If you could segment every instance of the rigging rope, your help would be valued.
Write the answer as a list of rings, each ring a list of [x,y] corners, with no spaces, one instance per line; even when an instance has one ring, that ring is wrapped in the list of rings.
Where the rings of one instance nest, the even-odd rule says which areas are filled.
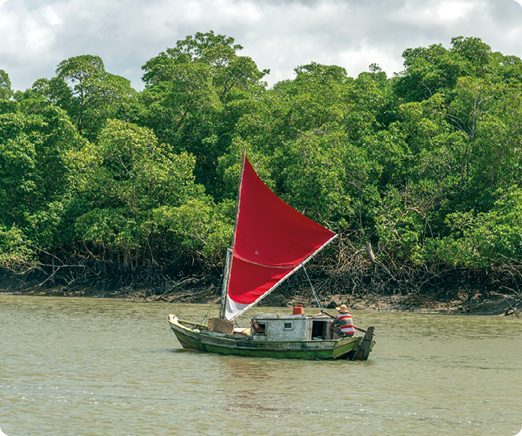
[[[319,309],[322,309],[322,307],[319,299],[317,295],[310,279],[308,275],[307,271],[305,267],[303,267],[303,269],[305,273],[312,290],[314,296],[317,302]]]
[[[219,282],[217,288],[216,286],[216,291],[213,298],[206,315],[205,316],[202,321],[201,324],[203,324],[206,319],[207,321],[209,313],[212,307],[214,301],[217,297],[218,291],[220,290],[221,286],[220,286],[222,282],[223,278],[223,274],[222,274]]]

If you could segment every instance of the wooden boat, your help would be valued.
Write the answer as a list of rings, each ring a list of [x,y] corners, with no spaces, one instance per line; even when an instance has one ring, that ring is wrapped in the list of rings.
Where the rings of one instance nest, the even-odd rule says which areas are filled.
[[[369,327],[364,337],[354,337],[337,339],[329,338],[327,333],[330,318],[322,315],[268,315],[254,316],[253,319],[260,325],[265,325],[265,333],[257,333],[252,329],[236,329],[230,334],[217,332],[208,330],[208,326],[196,324],[179,320],[175,315],[169,315],[169,324],[183,347],[205,352],[254,357],[321,359],[367,360],[374,343],[373,338],[373,327]]]
[[[228,250],[223,283],[223,290],[219,317],[210,319],[207,325],[180,320],[176,315],[169,315],[169,324],[182,346],[189,349],[222,354],[257,357],[367,360],[373,346],[373,327],[369,327],[364,336],[340,338],[330,330],[330,316],[322,312],[314,315],[307,315],[301,307],[295,307],[292,315],[256,315],[251,320],[251,328],[244,329],[235,327],[235,320],[247,310],[257,304],[295,273],[301,269],[319,252],[338,236],[334,233],[303,215],[277,197],[260,179],[244,154],[232,248]],[[321,301],[316,297],[319,308]]]

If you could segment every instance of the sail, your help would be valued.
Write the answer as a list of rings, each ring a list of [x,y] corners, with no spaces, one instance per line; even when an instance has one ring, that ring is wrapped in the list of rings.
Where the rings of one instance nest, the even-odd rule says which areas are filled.
[[[245,156],[240,187],[232,257],[226,297],[225,319],[232,320],[266,296],[285,279],[299,268],[315,253],[334,239],[337,235],[298,212],[279,198],[262,182]]]

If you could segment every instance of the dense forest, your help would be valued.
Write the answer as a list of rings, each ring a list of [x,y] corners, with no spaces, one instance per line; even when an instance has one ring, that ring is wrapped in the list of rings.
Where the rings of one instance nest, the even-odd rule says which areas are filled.
[[[12,91],[8,72],[0,70],[0,269],[35,278],[41,285],[90,286],[131,291],[165,292],[183,282],[218,286],[226,249],[231,243],[242,154],[244,149],[263,181],[290,205],[341,236],[309,270],[319,289],[349,294],[372,291],[386,294],[407,293],[443,295],[464,289],[484,292],[520,293],[522,281],[522,59],[495,52],[478,38],[454,37],[448,50],[441,44],[404,50],[404,70],[390,77],[375,64],[355,78],[349,77],[343,67],[313,63],[296,67],[294,79],[281,81],[271,88],[262,80],[270,71],[258,69],[253,59],[240,55],[242,47],[230,37],[209,32],[190,36],[143,64],[143,91],[134,90],[127,79],[107,72],[100,57],[86,54],[65,60],[57,66],[55,77],[38,79],[29,90]]]

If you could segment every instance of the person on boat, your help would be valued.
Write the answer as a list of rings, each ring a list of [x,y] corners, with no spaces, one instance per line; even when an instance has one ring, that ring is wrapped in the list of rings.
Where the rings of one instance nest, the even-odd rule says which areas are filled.
[[[349,313],[349,308],[344,304],[343,304],[335,309],[340,313],[331,321],[330,329],[334,332],[340,337],[350,337],[354,336],[355,328],[352,317]]]

